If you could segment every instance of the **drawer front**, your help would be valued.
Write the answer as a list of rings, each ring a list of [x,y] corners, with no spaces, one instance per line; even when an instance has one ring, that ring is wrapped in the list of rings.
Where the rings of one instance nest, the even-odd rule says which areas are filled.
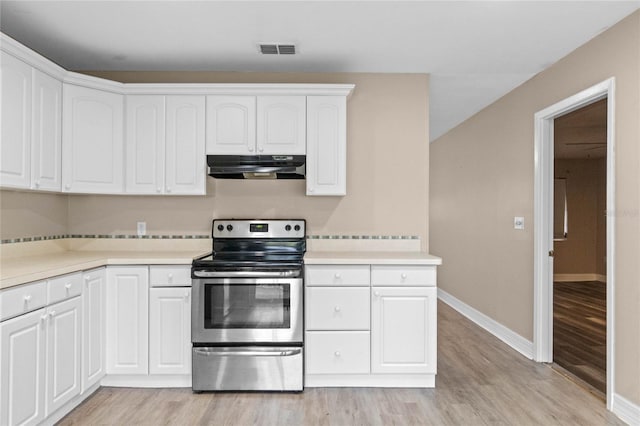
[[[307,286],[370,286],[370,269],[369,265],[305,265],[306,283]]]
[[[191,286],[191,269],[189,265],[161,265],[157,266],[150,266],[150,283],[151,287],[168,286],[180,287],[185,286]]]
[[[47,299],[49,305],[57,302],[77,296],[82,293],[82,273],[75,273],[73,274],[65,275],[53,278],[48,280],[47,285],[48,296]]]
[[[306,374],[370,374],[370,332],[332,332],[314,331],[306,333],[305,349],[306,353]]]
[[[371,273],[372,286],[436,286],[436,266],[405,266],[373,265]]]
[[[41,281],[1,291],[0,292],[0,321],[2,321],[45,306],[47,303],[46,281]]]
[[[311,287],[306,289],[306,302],[305,306],[307,330],[370,330],[370,287],[345,287],[341,288],[329,287]]]

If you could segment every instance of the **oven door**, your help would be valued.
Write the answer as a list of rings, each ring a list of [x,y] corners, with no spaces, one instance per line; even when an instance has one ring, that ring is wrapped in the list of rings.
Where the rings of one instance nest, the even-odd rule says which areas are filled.
[[[247,343],[302,343],[303,339],[302,289],[303,283],[301,278],[194,278],[192,282],[192,342],[212,344]]]

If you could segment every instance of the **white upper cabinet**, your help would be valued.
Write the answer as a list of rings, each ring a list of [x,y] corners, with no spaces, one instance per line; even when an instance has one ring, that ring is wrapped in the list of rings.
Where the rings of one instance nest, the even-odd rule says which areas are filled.
[[[307,96],[307,150],[306,173],[307,195],[341,196],[346,195],[346,96]]]
[[[38,190],[61,191],[61,169],[62,107],[62,82],[44,73],[33,69],[33,100],[32,133],[31,170],[31,188]]]
[[[166,132],[165,103],[165,97],[156,95],[127,95],[126,101],[126,192],[134,194],[160,194],[164,192],[165,172],[165,136]]]
[[[207,130],[206,153],[221,155],[255,155],[256,133],[256,96],[235,96],[213,95],[206,98],[206,112]]]
[[[306,151],[306,96],[257,96],[257,155],[304,155]]]
[[[2,51],[0,59],[2,94],[0,160],[0,185],[4,187],[23,188],[29,188],[30,184],[31,121],[32,117],[32,68],[25,63]]]
[[[68,84],[64,84],[63,93],[63,154],[62,158],[63,192],[88,193],[106,193],[115,194],[123,192],[123,95]]]
[[[135,194],[168,194],[177,195],[205,193],[205,96],[170,96],[148,95],[128,95],[126,101],[126,193]]]
[[[165,194],[205,194],[206,159],[205,154],[205,96],[175,96],[167,96],[167,125],[166,148],[166,179]]]

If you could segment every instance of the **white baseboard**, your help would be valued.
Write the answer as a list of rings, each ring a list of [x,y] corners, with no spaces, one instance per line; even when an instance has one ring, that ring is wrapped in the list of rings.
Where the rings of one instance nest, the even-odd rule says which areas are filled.
[[[461,301],[438,287],[438,298],[481,327],[486,330],[529,359],[533,359],[533,346],[532,342],[524,338],[510,329],[470,306]]]
[[[554,274],[552,279],[556,282],[574,282],[597,281],[606,283],[606,275],[598,274],[588,273],[586,274]]]
[[[614,393],[612,399],[612,412],[618,416],[623,421],[632,426],[636,426],[640,425],[640,406],[635,404],[623,397],[618,394]]]
[[[191,375],[107,375],[101,380],[101,386],[122,387],[158,388],[171,388],[190,387],[192,386]]]
[[[307,374],[305,378],[304,388],[319,387],[355,387],[416,388],[435,388],[435,374]]]

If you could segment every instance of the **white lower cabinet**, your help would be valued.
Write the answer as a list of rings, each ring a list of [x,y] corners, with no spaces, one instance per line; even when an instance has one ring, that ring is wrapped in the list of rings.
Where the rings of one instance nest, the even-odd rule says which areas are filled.
[[[80,296],[47,307],[47,347],[46,351],[47,365],[46,408],[45,412],[47,416],[54,412],[81,392],[81,360],[82,300]]]
[[[148,296],[149,292],[148,275],[148,267],[136,266],[107,267],[106,316],[106,334],[107,338],[106,351],[106,374],[148,374]]]
[[[149,360],[149,374],[191,374],[191,288],[185,287],[150,288]]]
[[[104,267],[86,272],[83,275],[83,336],[82,343],[83,347],[82,370],[82,392],[98,383],[106,373],[106,271]]]
[[[410,265],[375,265],[306,265],[305,322],[306,386],[434,387],[435,383],[436,365],[436,266]]]
[[[417,373],[436,374],[436,312],[437,292],[435,287],[373,287],[371,326],[371,369],[373,373]]]
[[[45,365],[46,343],[46,307],[38,310],[0,323],[0,421],[0,425],[35,425],[42,421],[45,415]]]
[[[366,331],[356,332],[346,331],[342,332],[338,331],[317,331],[306,333],[306,374],[368,374],[370,370],[370,360],[369,345],[370,333]]]

